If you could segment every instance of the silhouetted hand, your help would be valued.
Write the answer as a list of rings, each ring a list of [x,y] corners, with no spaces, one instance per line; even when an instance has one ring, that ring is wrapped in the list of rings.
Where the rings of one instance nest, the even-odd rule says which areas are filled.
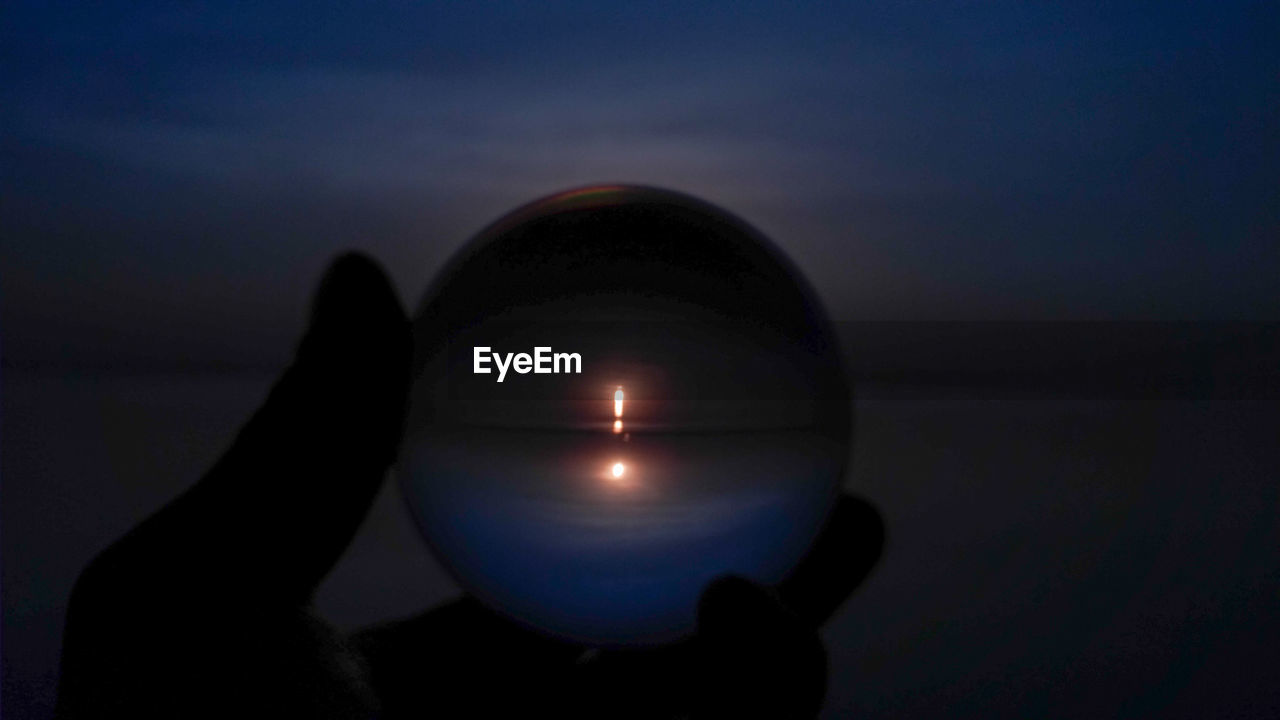
[[[410,381],[410,325],[383,272],[369,259],[350,254],[334,262],[322,282],[295,360],[222,458],[200,482],[101,553],[84,571],[74,587],[68,609],[57,710],[59,717],[215,716],[362,717],[485,716],[496,713],[546,713],[561,717],[808,717],[817,713],[825,690],[825,655],[816,630],[873,567],[884,541],[881,519],[867,503],[844,497],[807,559],[777,588],[764,588],[734,577],[714,582],[701,599],[696,637],[676,645],[650,649],[597,651],[552,639],[507,621],[468,597],[408,619],[344,637],[311,612],[310,597],[355,534],[396,454]]]

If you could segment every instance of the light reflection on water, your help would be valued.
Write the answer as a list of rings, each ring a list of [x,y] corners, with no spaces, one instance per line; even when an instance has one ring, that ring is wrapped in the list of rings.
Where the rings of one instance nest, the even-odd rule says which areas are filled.
[[[774,583],[802,556],[829,505],[843,456],[829,441],[802,431],[631,434],[629,443],[612,434],[467,429],[419,433],[411,439],[404,489],[426,536],[466,587],[522,621],[554,633],[594,643],[664,642],[691,631],[697,598],[706,583],[730,572]]]

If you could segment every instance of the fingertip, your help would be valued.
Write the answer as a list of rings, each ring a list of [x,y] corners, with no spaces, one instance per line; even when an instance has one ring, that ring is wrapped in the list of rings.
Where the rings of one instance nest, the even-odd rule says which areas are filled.
[[[341,255],[331,263],[322,277],[312,303],[310,327],[299,351],[299,357],[317,355],[330,358],[377,360],[399,360],[401,355],[407,358],[409,346],[407,321],[403,307],[387,275],[376,261],[362,253],[350,251]]]
[[[754,717],[809,717],[816,714],[825,695],[826,655],[818,634],[787,609],[773,590],[742,577],[728,576],[716,580],[706,588],[699,603],[696,645],[700,654],[700,691],[696,693],[695,716]]]
[[[317,296],[317,303],[333,297],[386,294],[393,294],[390,282],[380,264],[369,256],[358,251],[346,251],[338,256],[330,263],[321,279]]]
[[[717,579],[708,585],[700,597],[697,612],[699,634],[727,632],[731,633],[764,622],[772,623],[775,617],[784,611],[781,604],[770,590],[741,576],[729,575]]]

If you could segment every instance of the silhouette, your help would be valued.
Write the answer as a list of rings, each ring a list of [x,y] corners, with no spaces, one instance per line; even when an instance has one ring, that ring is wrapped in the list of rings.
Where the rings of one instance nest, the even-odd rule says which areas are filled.
[[[513,713],[576,717],[809,717],[821,709],[826,662],[817,630],[871,570],[883,546],[883,525],[875,509],[859,499],[842,497],[810,554],[777,587],[760,587],[740,578],[723,578],[706,589],[699,606],[697,633],[678,644],[630,650],[596,650],[549,637],[506,621],[468,597],[413,617],[342,637],[308,607],[311,595],[353,536],[396,454],[406,407],[411,349],[409,324],[383,272],[368,258],[348,254],[335,261],[320,284],[296,357],[229,449],[201,481],[107,548],[84,569],[72,593],[67,618],[57,710],[58,717],[155,716],[413,717]]]

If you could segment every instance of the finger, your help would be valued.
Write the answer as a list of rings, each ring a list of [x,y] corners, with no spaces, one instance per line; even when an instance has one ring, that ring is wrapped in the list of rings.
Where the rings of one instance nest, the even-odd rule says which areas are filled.
[[[693,695],[693,710],[696,717],[811,717],[817,714],[825,694],[826,656],[815,629],[785,607],[775,592],[740,577],[726,577],[713,582],[704,593],[699,604],[697,633],[694,644],[698,677]]]
[[[514,716],[535,708],[565,710],[569,672],[583,651],[580,646],[557,640],[509,621],[471,598],[465,598],[406,619],[365,629],[352,638],[352,645],[363,657],[370,672],[370,679],[388,717],[424,717],[438,714],[441,707],[466,707],[474,716]]]
[[[404,312],[384,273],[367,257],[349,253],[331,264],[314,299],[309,326],[292,363],[225,454],[201,482],[147,520],[100,557],[86,574],[107,575],[115,583],[164,597],[242,599],[248,602],[297,602],[305,599],[340,555],[366,513],[396,449],[404,415],[409,373],[409,331]]]
[[[870,573],[882,554],[885,540],[885,525],[877,509],[865,500],[845,495],[840,498],[809,552],[777,587],[778,596],[784,605],[815,628],[829,619],[839,607]]]

